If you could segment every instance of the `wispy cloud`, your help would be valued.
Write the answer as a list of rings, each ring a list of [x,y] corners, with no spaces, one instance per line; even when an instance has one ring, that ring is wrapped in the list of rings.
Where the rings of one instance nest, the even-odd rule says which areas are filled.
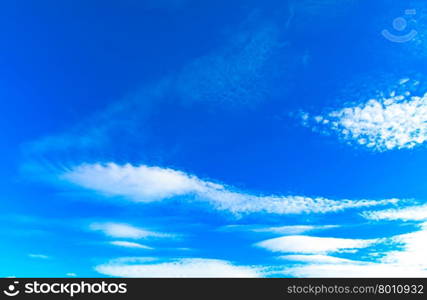
[[[152,250],[153,248],[139,243],[126,241],[111,241],[110,244],[116,246],[128,248],[136,248],[143,249]]]
[[[177,89],[186,101],[195,101],[209,103],[215,103],[223,105],[239,105],[252,106],[265,99],[274,87],[268,84],[268,78],[275,76],[283,76],[274,65],[274,56],[279,50],[283,50],[284,43],[280,39],[280,27],[272,23],[259,26],[248,26],[254,28],[241,30],[230,37],[223,47],[206,55],[196,59],[185,68],[178,77]],[[285,65],[281,72],[285,73],[289,72],[289,65]]]
[[[107,265],[123,265],[142,264],[158,261],[158,258],[154,257],[142,256],[137,256],[133,257],[121,257],[113,259],[109,261],[108,261]]]
[[[355,262],[351,260],[327,255],[284,255],[277,258],[281,259],[306,263],[325,264],[340,264],[353,263]]]
[[[142,166],[133,166],[129,164],[122,166],[112,163],[106,164],[85,164],[73,168],[61,175],[62,179],[107,196],[119,196],[140,202],[152,202],[180,196],[192,196],[200,201],[208,203],[216,209],[227,211],[235,214],[256,213],[287,214],[316,213],[338,212],[346,209],[393,204],[397,203],[398,199],[372,200],[332,200],[324,198],[314,198],[299,196],[259,196],[235,191],[230,187],[209,181],[205,181],[183,172],[165,168]]]
[[[100,231],[106,235],[110,237],[117,238],[124,238],[139,239],[152,237],[157,238],[162,238],[171,237],[172,235],[165,233],[156,232],[150,231],[140,228],[128,224],[120,223],[93,223],[90,225],[90,229],[96,231]]]
[[[382,262],[390,264],[397,264],[403,266],[418,268],[424,269],[427,274],[427,262],[425,258],[425,254],[427,253],[427,223],[420,224],[420,230],[413,232],[405,234],[395,236],[391,239],[393,243],[397,244],[398,249],[388,252],[387,255],[382,258]]]
[[[379,220],[393,220],[414,221],[418,221],[427,220],[427,203],[426,205],[414,206],[407,207],[403,208],[374,211],[363,212],[361,215],[365,218],[378,221]]]
[[[330,277],[334,278],[345,277],[357,278],[364,277],[381,277],[385,278],[396,277],[424,277],[427,275],[427,271],[419,268],[407,267],[400,265],[387,264],[363,262],[359,261],[355,261],[352,263],[314,264],[301,265],[285,269],[283,273],[289,275],[297,277]]]
[[[174,70],[169,74],[152,83],[143,83],[141,87],[125,97],[113,102],[104,109],[86,119],[82,119],[79,123],[60,134],[46,136],[26,145],[25,152],[32,160],[24,166],[27,170],[39,173],[49,168],[49,163],[54,160],[53,164],[66,165],[71,156],[78,159],[90,156],[91,150],[109,147],[114,149],[118,138],[126,143],[140,141],[148,135],[145,124],[147,117],[166,103],[171,95],[185,105],[189,102],[212,103],[219,107],[230,105],[251,106],[267,98],[267,96],[276,85],[271,83],[271,78],[283,78],[291,73],[289,67],[277,68],[277,54],[282,53],[285,44],[281,39],[281,19],[276,21],[268,20],[254,14],[241,22],[242,23],[220,39],[219,46],[187,62],[182,69]],[[287,59],[287,63],[293,63],[295,59]],[[187,0],[175,0],[176,4]],[[44,165],[38,165],[40,157]],[[101,150],[95,152],[100,155]]]
[[[200,278],[217,277],[224,277],[228,278],[235,277],[260,277],[262,272],[261,268],[248,266],[239,266],[227,261],[214,259],[194,258],[186,258],[184,259],[174,259],[165,261],[153,262],[141,262],[136,264],[124,263],[122,259],[118,261],[114,260],[102,265],[96,266],[95,270],[100,273],[106,275],[120,277],[150,277],[154,278],[165,277],[196,277]]]
[[[265,233],[269,233],[283,235],[292,235],[299,234],[314,231],[324,230],[341,227],[338,225],[298,225],[276,226],[257,225],[227,225],[220,228],[221,231],[239,231],[250,232]]]
[[[43,259],[50,259],[50,256],[49,256],[42,254],[29,254],[28,256],[32,258]]]
[[[427,251],[427,244],[424,242],[427,238],[427,223],[420,224],[420,230],[409,233],[378,240],[389,245],[389,250],[383,251],[379,257],[372,256],[369,261],[353,260],[346,259],[324,255],[290,255],[279,257],[284,259],[297,262],[297,265],[286,267],[282,270],[284,274],[300,277],[423,277],[427,276],[427,263],[425,259],[425,254]]]
[[[290,226],[268,227],[252,229],[255,232],[266,232],[280,234],[292,234],[292,235],[304,233],[312,231],[323,230],[335,228],[340,227],[337,225],[294,225]]]
[[[326,132],[329,130],[337,133],[345,140],[350,141],[371,149],[378,151],[383,151],[397,149],[410,149],[422,144],[427,141],[427,94],[419,96],[412,95],[409,91],[404,92],[398,96],[394,90],[389,96],[384,96],[372,99],[364,103],[354,106],[349,106],[332,112],[325,115],[313,116],[306,114],[302,115],[305,124],[312,126]],[[410,79],[404,79],[400,81],[402,85],[407,83]]]
[[[79,166],[62,175],[62,178],[80,186],[108,195],[115,196],[124,196],[136,201],[147,202],[155,201],[193,193],[203,193],[210,190],[219,190],[223,187],[210,182],[205,182],[193,176],[171,169],[155,167],[150,167],[142,165],[135,167],[129,164],[122,166],[111,163],[104,165],[98,164],[91,165],[87,164]]]
[[[343,238],[319,237],[296,235],[294,236],[286,236],[267,240],[257,243],[256,246],[260,247],[273,252],[292,253],[301,253],[324,254],[334,252],[352,251],[355,250],[368,247],[378,242],[378,240],[351,239]]]

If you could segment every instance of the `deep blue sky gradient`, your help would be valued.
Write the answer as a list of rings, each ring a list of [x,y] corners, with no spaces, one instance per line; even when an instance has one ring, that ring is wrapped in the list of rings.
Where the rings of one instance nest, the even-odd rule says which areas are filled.
[[[0,109],[1,113],[0,168],[1,207],[0,220],[0,276],[63,276],[70,272],[83,276],[101,276],[92,267],[115,257],[147,255],[136,250],[104,246],[103,236],[86,228],[93,221],[117,221],[176,233],[183,236],[172,242],[160,240],[150,243],[157,249],[149,256],[166,257],[205,257],[229,260],[244,265],[277,265],[277,260],[263,250],[248,246],[272,235],[219,230],[223,226],[234,224],[268,224],[276,226],[310,224],[347,224],[346,228],[318,232],[317,236],[372,238],[410,232],[411,226],[377,224],[374,231],[355,211],[321,215],[250,216],[240,219],[176,201],[169,206],[158,204],[133,204],[122,200],[106,199],[59,181],[40,166],[69,167],[83,163],[109,162],[151,165],[176,169],[256,194],[299,195],[337,199],[415,199],[422,203],[427,196],[426,149],[422,146],[409,150],[395,150],[381,153],[346,144],[332,135],[321,135],[301,125],[297,115],[302,111],[318,114],[341,107],[350,102],[366,101],[374,95],[370,92],[393,84],[402,78],[415,76],[425,83],[426,50],[391,43],[380,36],[381,30],[391,25],[391,21],[410,5],[401,1],[326,1],[315,5],[284,1],[143,1],[8,1],[0,4]],[[44,138],[69,133],[94,137],[90,130],[110,123],[106,139],[93,146],[79,146],[72,139],[71,146],[40,150],[35,145]],[[103,115],[109,109],[128,102],[135,98],[135,107]],[[254,36],[259,40],[254,46],[243,47],[244,40]],[[29,253],[41,253],[51,256],[47,260],[31,258]],[[259,44],[271,51],[261,62]],[[412,1],[421,13],[423,6],[419,1]],[[416,28],[421,32],[427,29],[424,24]],[[230,82],[238,85],[241,90],[235,91]]]

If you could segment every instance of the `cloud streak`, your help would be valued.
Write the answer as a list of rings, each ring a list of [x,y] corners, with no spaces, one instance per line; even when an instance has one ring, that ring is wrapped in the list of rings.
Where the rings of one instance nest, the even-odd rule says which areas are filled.
[[[299,234],[312,231],[325,230],[340,227],[337,225],[294,225],[290,226],[269,227],[261,228],[256,228],[251,231],[258,232],[264,232],[280,234],[293,234],[291,235]]]
[[[427,245],[425,241],[427,238],[427,223],[422,223],[418,231],[403,234],[384,239],[378,239],[377,243],[389,244],[390,250],[381,252],[377,260],[375,255],[371,256],[369,261],[365,261],[345,259],[327,255],[293,255],[281,256],[280,258],[296,262],[297,264],[283,269],[283,274],[299,277],[423,277],[427,276],[427,263],[425,259],[425,254],[427,251]]]
[[[142,249],[151,250],[154,248],[144,245],[143,245],[139,243],[124,241],[112,241],[108,243],[115,246],[116,246],[128,248],[137,248]]]
[[[326,255],[320,255],[316,254],[318,255],[288,255],[280,256],[279,259],[282,259],[292,261],[307,263],[324,264],[339,264],[350,263],[354,263],[354,261],[337,257]]]
[[[28,256],[32,258],[41,259],[50,259],[50,256],[45,255],[41,254],[29,254]]]
[[[318,264],[310,264],[293,267],[285,270],[283,273],[297,277],[326,277],[337,278],[348,277],[352,278],[373,277],[385,278],[400,277],[423,277],[427,276],[427,271],[422,269],[397,265],[354,261],[350,263]]]
[[[287,236],[265,240],[256,244],[256,246],[260,247],[273,252],[292,253],[324,254],[334,252],[353,251],[362,248],[368,247],[378,242],[378,240],[349,239],[345,238],[318,237],[299,235]]]
[[[263,233],[267,233],[283,235],[293,235],[300,234],[313,231],[317,231],[331,229],[341,227],[338,225],[295,225],[279,226],[269,227],[265,225],[227,225],[220,228],[220,230],[225,231],[233,231]]]
[[[361,215],[366,218],[372,220],[391,220],[414,221],[420,221],[427,220],[427,204],[423,205],[406,207],[404,208],[394,209],[390,209],[377,211],[373,211],[363,212]]]
[[[156,238],[162,238],[171,237],[172,235],[164,233],[150,231],[140,228],[128,224],[120,223],[108,223],[92,223],[89,228],[94,231],[99,231],[109,237],[116,238],[120,238],[141,239],[153,237]]]
[[[127,263],[122,260],[113,260],[106,264],[100,265],[95,267],[96,271],[105,275],[119,277],[135,277],[142,278],[146,277],[155,278],[160,278],[165,277],[172,278],[187,277],[207,278],[212,277],[216,278],[220,277],[229,278],[235,277],[242,278],[260,277],[262,272],[260,268],[248,266],[238,266],[227,261],[214,259],[194,258],[187,258],[183,259],[172,259],[167,261],[153,262],[151,259],[146,262],[142,261],[135,264]]]
[[[393,204],[397,203],[398,199],[372,200],[332,200],[320,197],[314,198],[299,196],[260,196],[236,191],[231,187],[200,179],[193,175],[167,168],[151,167],[143,165],[135,166],[128,164],[121,166],[114,163],[106,164],[85,164],[75,167],[60,175],[62,179],[84,188],[94,191],[105,196],[116,197],[121,197],[138,202],[153,202],[178,197],[182,199],[195,199],[209,204],[217,210],[226,211],[236,214],[265,213],[272,214],[287,214],[320,213],[338,212],[347,209]]]

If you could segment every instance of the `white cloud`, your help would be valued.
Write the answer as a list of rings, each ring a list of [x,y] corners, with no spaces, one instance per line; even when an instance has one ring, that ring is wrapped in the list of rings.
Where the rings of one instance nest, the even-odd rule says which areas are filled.
[[[281,259],[300,262],[309,263],[323,264],[350,263],[354,263],[354,261],[347,259],[336,257],[325,255],[285,255],[278,257]]]
[[[236,214],[249,213],[291,214],[314,213],[324,213],[341,211],[347,209],[390,204],[399,201],[395,199],[380,200],[378,201],[370,200],[332,200],[320,197],[315,198],[300,196],[259,196],[229,191],[219,191],[211,190],[201,196],[217,209],[229,211]]]
[[[333,131],[337,132],[346,140],[353,141],[363,146],[379,151],[383,151],[395,149],[413,148],[427,141],[427,93],[423,96],[411,96],[409,90],[401,95],[395,95],[395,91],[388,97],[383,97],[379,99],[372,99],[365,103],[355,106],[351,106],[335,111],[323,116],[314,116],[311,121],[318,124],[314,126],[324,126]],[[303,116],[303,122],[307,124],[309,118],[306,113]],[[402,81],[403,85],[407,81]]]
[[[171,237],[172,235],[164,233],[154,232],[150,231],[127,224],[119,223],[94,223],[90,225],[90,229],[96,231],[101,231],[106,235],[110,237],[117,238],[124,238],[139,239],[151,237],[161,238],[166,237]]]
[[[311,255],[291,255],[280,257],[282,258],[299,262],[298,265],[283,269],[283,274],[299,277],[427,277],[427,262],[425,258],[427,251],[427,223],[420,224],[420,230],[405,234],[395,236],[389,239],[383,239],[393,246],[393,250],[385,251],[381,257],[375,261],[360,261],[350,260],[327,256]]]
[[[112,260],[111,260],[106,264],[115,265],[122,265],[139,264],[143,264],[151,262],[154,262],[158,260],[158,258],[152,257],[142,256],[144,257],[124,257],[116,258]]]
[[[182,195],[200,192],[210,188],[217,189],[222,187],[209,182],[204,182],[193,176],[188,175],[182,172],[165,168],[142,166],[135,167],[129,164],[122,166],[111,163],[104,165],[98,164],[86,164],[76,167],[62,176],[65,179],[73,183],[92,190],[111,196],[124,196],[132,199],[136,201],[148,202],[160,200]]]
[[[375,220],[389,220],[418,221],[427,220],[427,203],[426,205],[406,207],[407,208],[394,209],[390,209],[377,211],[373,211],[363,212],[362,216],[368,219]]]
[[[382,258],[382,262],[390,264],[398,264],[404,266],[423,269],[427,271],[427,262],[426,258],[427,248],[427,223],[420,224],[420,230],[418,231],[400,235],[393,237],[392,241],[399,246],[399,249],[389,252]]]
[[[66,276],[73,277],[77,277],[77,274],[75,273],[67,273]]]
[[[135,248],[151,250],[154,248],[144,245],[143,245],[139,243],[124,241],[111,241],[110,244],[113,245],[121,247],[131,248]]]
[[[261,277],[261,271],[258,267],[242,266],[237,266],[227,261],[213,259],[191,258],[187,258],[185,259],[177,259],[165,262],[130,264],[124,264],[123,261],[112,261],[106,264],[97,266],[95,268],[97,272],[105,275],[119,277],[149,277],[153,278],[168,277],[174,278],[179,277],[196,277],[194,278],[223,277],[231,278],[234,277]]]
[[[319,197],[315,198],[296,196],[260,196],[237,192],[231,188],[220,184],[202,180],[193,175],[189,175],[183,172],[165,168],[142,166],[133,166],[129,164],[122,166],[112,163],[106,164],[85,164],[74,168],[63,174],[62,178],[84,188],[89,189],[108,196],[119,196],[139,202],[145,202],[158,201],[179,196],[191,197],[208,203],[218,210],[225,210],[236,214],[251,213],[291,214],[336,212],[351,208],[356,208],[390,204],[399,201],[395,199],[378,200],[332,200]]]
[[[311,264],[299,266],[287,269],[283,273],[298,277],[348,277],[352,278],[369,277],[383,277],[387,278],[394,277],[423,277],[427,276],[427,270],[423,270],[418,268],[407,267],[398,265],[375,263],[355,262],[353,263],[346,263],[342,264],[338,263],[334,264]]]
[[[333,252],[340,252],[368,247],[378,242],[378,240],[350,239],[323,237],[317,237],[298,235],[293,236],[287,236],[266,240],[258,243],[255,245],[273,252],[294,253],[323,254]]]
[[[280,234],[299,234],[312,231],[321,230],[323,230],[340,227],[337,225],[305,225],[294,225],[290,226],[269,227],[263,228],[256,228],[251,231],[258,232],[266,232]]]
[[[49,259],[50,257],[46,255],[40,254],[29,254],[28,256],[32,258],[45,259]]]
[[[294,235],[314,231],[324,230],[341,227],[338,225],[292,225],[284,226],[268,227],[265,225],[227,225],[220,227],[220,230],[225,231],[241,231],[248,232],[265,233],[269,233],[283,235]]]

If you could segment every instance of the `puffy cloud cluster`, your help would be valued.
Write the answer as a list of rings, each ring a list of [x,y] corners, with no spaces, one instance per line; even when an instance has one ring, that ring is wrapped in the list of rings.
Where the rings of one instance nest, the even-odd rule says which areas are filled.
[[[385,151],[395,149],[410,149],[427,141],[427,94],[420,96],[412,96],[409,90],[398,96],[394,91],[387,97],[383,97],[376,99],[372,99],[364,103],[354,106],[345,107],[327,114],[313,117],[308,114],[304,113],[303,118],[304,123],[314,123],[317,129],[319,125],[323,130],[337,132],[344,139],[372,149],[378,151]],[[400,83],[403,85],[410,79],[403,79]]]

